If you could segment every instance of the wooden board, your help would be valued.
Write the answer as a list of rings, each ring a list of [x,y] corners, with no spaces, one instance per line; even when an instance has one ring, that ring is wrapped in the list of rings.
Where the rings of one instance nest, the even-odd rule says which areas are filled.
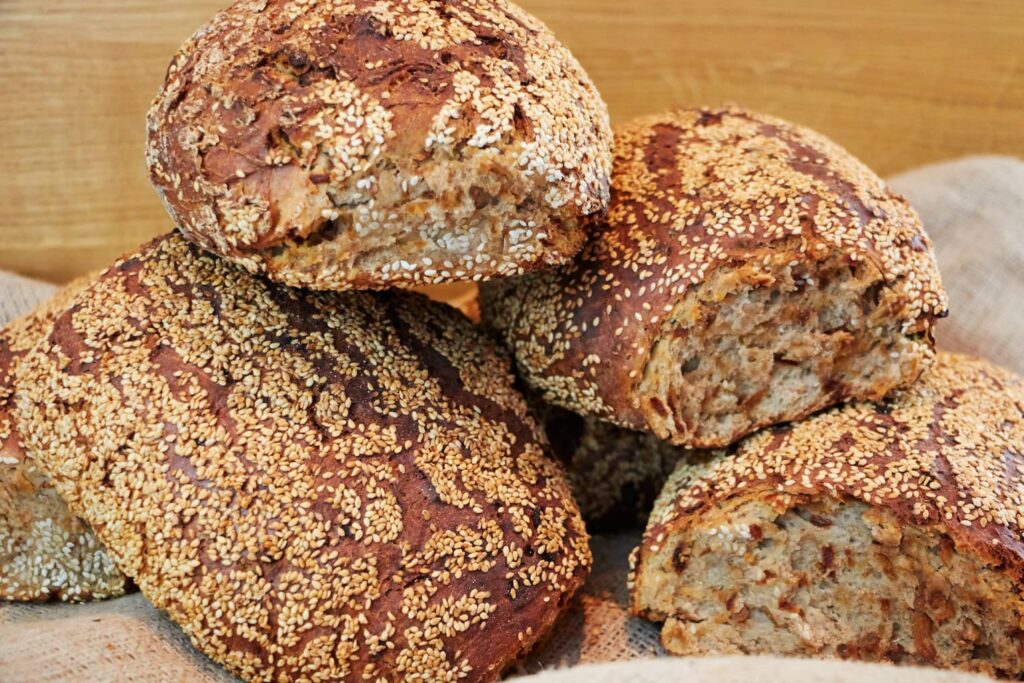
[[[884,174],[943,158],[990,152],[1024,155],[1024,3],[1019,0],[872,0],[812,3],[801,0],[521,0],[524,5],[543,18],[576,53],[600,86],[616,121],[675,105],[734,102],[802,122],[829,134]],[[3,169],[0,179],[0,267],[60,281],[110,262],[117,254],[172,226],[146,179],[143,156],[144,114],[176,46],[227,0],[0,0],[0,138]]]

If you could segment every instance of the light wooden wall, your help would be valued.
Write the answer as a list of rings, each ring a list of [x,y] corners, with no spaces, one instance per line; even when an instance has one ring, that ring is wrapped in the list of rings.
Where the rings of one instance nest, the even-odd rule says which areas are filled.
[[[734,102],[792,119],[828,133],[885,175],[926,162],[971,153],[994,152],[1024,155],[1024,3],[1020,0],[834,0],[521,0],[523,4],[544,19],[575,52],[599,85],[616,120],[677,105]],[[172,226],[146,180],[143,157],[144,113],[176,46],[227,0],[0,0],[0,266],[60,281],[109,262],[119,253]]]

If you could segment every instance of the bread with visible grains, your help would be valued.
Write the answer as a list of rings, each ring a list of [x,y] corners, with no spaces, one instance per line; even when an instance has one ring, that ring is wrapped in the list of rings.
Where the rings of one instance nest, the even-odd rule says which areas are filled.
[[[54,489],[52,482],[24,452],[14,416],[14,378],[17,367],[26,353],[47,334],[54,320],[92,280],[86,277],[67,286],[33,312],[11,322],[0,330],[0,600],[23,601],[61,600],[75,602],[121,596],[126,590],[129,581],[117,568],[87,524],[72,514]]]
[[[970,669],[1003,678],[1024,678],[1024,379],[979,360],[940,353],[936,364],[916,384],[881,403],[854,403],[749,438],[727,452],[680,464],[657,501],[641,545],[634,554],[631,581],[633,608],[636,614],[664,622],[661,641],[669,651],[683,655],[738,654],[838,657]]]
[[[506,341],[526,382],[552,403],[636,430],[648,431],[675,444],[704,448],[724,446],[761,427],[798,418],[847,399],[877,399],[915,379],[932,358],[932,322],[947,310],[931,246],[913,210],[866,167],[825,137],[776,119],[736,109],[692,109],[646,117],[617,128],[610,213],[574,263],[507,281],[485,283],[481,303],[483,317]]]
[[[148,161],[152,180],[182,232],[202,246],[283,283],[320,289],[382,288],[506,276],[569,260],[583,245],[589,216],[607,209],[611,135],[605,104],[580,64],[540,21],[507,0],[350,0],[239,0],[216,16],[180,49],[148,116]]]
[[[78,297],[18,368],[17,414],[27,451],[45,467],[72,510],[90,522],[120,568],[133,578],[146,597],[179,624],[200,650],[245,680],[492,680],[545,633],[590,570],[587,536],[561,470],[546,452],[542,435],[513,386],[509,360],[454,309],[410,293],[318,293],[275,285],[205,252],[172,233],[120,261]]]

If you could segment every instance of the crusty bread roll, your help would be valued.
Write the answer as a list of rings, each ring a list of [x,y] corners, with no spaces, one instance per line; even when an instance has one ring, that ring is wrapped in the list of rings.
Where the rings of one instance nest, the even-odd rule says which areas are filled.
[[[72,511],[90,522],[120,568],[133,578],[147,598],[179,624],[200,650],[246,680],[492,680],[543,635],[588,573],[590,556],[582,520],[559,467],[544,451],[543,437],[512,384],[510,362],[456,310],[404,292],[322,294],[276,286],[200,249],[173,233],[120,261],[82,294],[18,368],[17,414],[27,451],[45,467]]]
[[[400,1],[238,0],[195,34],[178,52],[149,115],[148,161],[153,181],[182,232],[204,247],[286,284],[323,289],[381,288],[487,278],[565,262],[579,251],[585,237],[585,218],[607,208],[611,136],[606,107],[582,67],[541,22],[507,0]]]
[[[1024,379],[980,360],[943,354],[919,382],[883,403],[857,403],[832,409],[800,423],[758,433],[727,454],[680,464],[656,504],[642,543],[634,555],[632,595],[634,612],[665,623],[661,639],[668,650],[685,655],[757,653],[892,661],[968,669],[1013,679],[1024,675],[1024,537]]]
[[[87,524],[72,514],[54,489],[51,480],[25,454],[14,418],[14,374],[24,355],[47,334],[56,316],[67,308],[75,297],[91,280],[87,277],[70,284],[32,313],[11,322],[0,330],[0,600],[31,601],[61,600],[74,602],[120,596],[126,591],[127,578],[119,571]]]
[[[736,109],[678,111],[640,119],[617,130],[610,215],[574,263],[505,282],[486,283],[481,303],[485,321],[497,329],[512,349],[524,379],[550,402],[682,445],[705,448],[726,445],[759,427],[794,419],[848,398],[878,399],[915,378],[932,357],[932,322],[947,310],[929,241],[910,207],[862,164],[824,137],[785,122]]]

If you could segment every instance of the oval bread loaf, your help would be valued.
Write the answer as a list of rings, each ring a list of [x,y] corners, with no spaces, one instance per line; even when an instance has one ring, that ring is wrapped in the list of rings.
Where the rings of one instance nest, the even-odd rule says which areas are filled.
[[[320,289],[381,288],[506,276],[571,259],[583,244],[588,216],[607,210],[611,136],[606,107],[582,67],[541,22],[507,0],[351,0],[238,0],[195,34],[178,52],[149,114],[148,162],[153,182],[182,232],[202,246],[283,283]]]
[[[798,418],[846,399],[879,399],[893,389],[913,381],[932,358],[932,323],[947,310],[930,242],[911,208],[868,169],[825,137],[783,121],[736,109],[693,109],[642,118],[617,129],[610,214],[574,263],[511,280],[484,284],[481,303],[484,321],[497,329],[512,350],[525,381],[552,403],[636,430],[648,431],[675,444],[703,448],[724,446],[761,427]]]
[[[148,599],[178,623],[201,651],[247,681],[321,680],[493,680],[542,636],[584,579],[591,564],[586,534],[561,470],[545,452],[543,438],[512,383],[509,361],[456,310],[407,292],[322,294],[276,286],[202,250],[171,234],[120,261],[82,294],[18,368],[18,417],[28,452],[41,462],[74,512],[83,516]]]
[[[1024,673],[1024,480],[1024,379],[980,360],[942,354],[919,382],[882,403],[857,403],[833,409],[799,423],[761,432],[723,454],[709,454],[700,462],[682,461],[661,494],[634,559],[632,592],[634,612],[665,623],[661,639],[669,651],[682,655],[747,654],[841,657],[971,669],[1001,678],[1019,679]]]

